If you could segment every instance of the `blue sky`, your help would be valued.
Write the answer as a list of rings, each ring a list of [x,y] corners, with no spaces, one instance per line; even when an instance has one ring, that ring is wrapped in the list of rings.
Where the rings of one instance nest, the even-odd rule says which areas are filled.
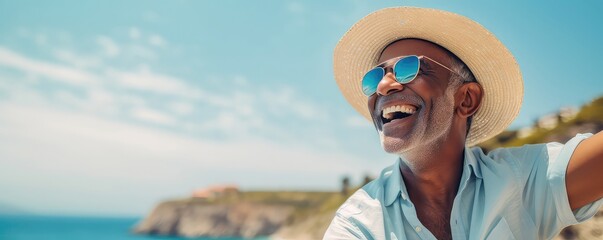
[[[597,1],[530,3],[519,1],[310,1],[110,1],[80,3],[75,1],[0,1],[0,171],[0,203],[44,214],[142,215],[161,199],[186,196],[195,189],[214,184],[233,183],[247,190],[260,189],[335,190],[343,175],[350,175],[357,183],[364,173],[376,174],[396,158],[382,152],[374,129],[349,107],[339,92],[332,76],[332,51],[338,40],[352,24],[368,13],[384,7],[404,5],[430,7],[456,12],[478,21],[495,34],[514,54],[522,69],[525,83],[524,105],[512,128],[530,125],[538,116],[553,112],[564,106],[580,106],[603,93],[603,85],[598,73],[603,67],[603,36],[601,30],[603,4]]]

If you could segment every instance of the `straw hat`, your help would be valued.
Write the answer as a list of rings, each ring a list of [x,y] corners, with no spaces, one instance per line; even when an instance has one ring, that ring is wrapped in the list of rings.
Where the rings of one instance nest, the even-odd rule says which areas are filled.
[[[481,106],[474,116],[470,131],[465,145],[473,146],[494,136],[506,129],[519,113],[523,96],[523,83],[519,66],[510,52],[495,36],[479,24],[463,16],[441,10],[410,7],[396,7],[383,9],[369,14],[351,27],[338,43],[334,52],[334,73],[337,84],[347,101],[361,114],[367,119],[372,122],[367,105],[368,98],[363,94],[360,83],[364,74],[376,65],[381,52],[388,44],[400,39],[409,38],[423,39],[439,45],[449,50],[462,60],[470,69],[483,88],[484,92]]]

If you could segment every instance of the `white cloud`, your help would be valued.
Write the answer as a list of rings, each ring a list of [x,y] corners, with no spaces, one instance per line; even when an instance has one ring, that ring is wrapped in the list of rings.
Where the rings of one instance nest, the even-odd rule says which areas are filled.
[[[25,38],[29,38],[31,34],[30,30],[26,28],[20,27],[17,30],[18,37],[19,36]]]
[[[93,111],[98,113],[109,114],[117,114],[120,106],[125,105],[117,100],[119,100],[117,96],[111,92],[105,89],[101,88],[94,88],[88,90],[87,95],[88,98],[86,103],[89,104],[82,110],[87,111]]]
[[[106,72],[107,76],[117,81],[117,83],[124,87],[166,94],[181,96],[191,98],[198,98],[202,95],[202,91],[189,86],[182,80],[171,76],[154,73],[150,70],[144,67],[136,71],[121,71],[110,69]]]
[[[161,47],[165,45],[166,43],[164,39],[160,36],[155,34],[156,35],[151,35],[148,40],[150,45]]]
[[[227,110],[235,112],[243,116],[248,116],[253,115],[256,109],[254,107],[256,101],[256,97],[250,93],[239,91],[235,91],[232,95],[226,96],[220,96],[227,100],[228,98],[229,106]]]
[[[328,119],[327,111],[323,108],[307,100],[304,100],[303,97],[297,95],[293,89],[285,87],[280,89],[264,90],[261,95],[266,106],[273,114],[281,116],[291,113],[307,120],[324,121]]]
[[[40,33],[35,35],[35,41],[38,46],[44,46],[46,45],[48,40],[47,41],[47,36],[44,34]]]
[[[357,115],[353,116],[350,116],[345,119],[345,122],[346,126],[356,128],[363,128],[372,127],[372,123],[370,122],[366,119],[360,116],[355,116]]]
[[[168,115],[160,111],[159,111],[144,107],[137,107],[139,108],[135,108],[130,112],[133,117],[143,121],[163,125],[174,125],[178,122],[175,119]]]
[[[97,38],[97,43],[103,48],[103,52],[106,56],[110,57],[114,57],[120,54],[120,49],[118,45],[110,38],[106,36],[100,36],[98,37]]]
[[[12,76],[8,76],[3,74],[4,75],[0,75],[0,94],[2,97],[0,100],[5,101],[9,100],[22,103],[27,104],[35,103],[39,105],[48,104],[46,99],[40,92],[33,89],[29,86],[30,82],[26,80],[24,81],[15,81],[16,78]]]
[[[206,158],[202,161],[204,165],[218,167],[232,167],[230,162],[224,162],[225,159],[244,161],[236,168],[253,170],[259,170],[263,167],[268,167],[279,170],[288,171],[306,170],[316,172],[328,172],[332,170],[333,164],[338,164],[342,162],[337,157],[331,161],[326,161],[318,165],[306,165],[312,162],[320,162],[318,159],[304,158],[306,162],[297,162],[292,165],[274,164],[273,160],[289,162],[292,160],[269,157],[265,160],[257,158],[253,161],[245,161],[251,151],[266,157],[272,154],[284,154],[289,155],[289,152],[308,151],[303,147],[290,147],[281,146],[277,143],[260,140],[249,142],[214,142],[201,139],[189,138],[166,132],[143,127],[100,119],[90,115],[56,110],[51,108],[21,105],[9,102],[10,103],[0,103],[0,109],[6,114],[0,117],[0,122],[4,123],[1,127],[9,133],[22,136],[48,140],[52,142],[56,140],[55,135],[74,135],[91,139],[110,142],[118,145],[122,145],[134,151],[152,151],[172,162],[174,161],[182,163],[197,157],[189,157],[176,160],[171,155],[176,150],[186,150],[186,152],[198,152],[202,157],[206,154],[210,156],[223,156],[219,158]],[[29,128],[36,131],[17,131]],[[77,145],[89,145],[85,142],[78,142]],[[45,121],[44,125],[38,125],[39,121]],[[200,162],[189,162],[194,165]],[[309,154],[317,154],[310,150]],[[241,152],[232,150],[246,150]],[[289,156],[293,159],[299,157]],[[72,161],[65,159],[61,161]]]
[[[77,96],[77,95],[69,91],[63,90],[57,90],[53,95],[54,99],[55,99],[61,104],[70,107],[75,107],[78,109],[85,109],[86,107],[85,101],[81,96]]]
[[[0,65],[17,69],[28,73],[40,75],[62,82],[75,85],[87,85],[94,84],[98,81],[95,76],[87,72],[72,68],[30,59],[4,47],[0,46]]]
[[[72,45],[73,44],[72,39],[73,38],[71,34],[67,32],[63,31],[59,31],[55,33],[55,37],[58,42],[62,44],[68,45]]]
[[[300,27],[304,27],[306,25],[307,21],[307,17],[305,13],[306,11],[305,6],[300,2],[294,1],[296,2],[289,2],[287,5],[287,10],[293,18],[293,22],[292,22],[294,26],[290,29],[296,29]]]
[[[3,58],[12,61],[8,66],[27,66],[20,68],[35,72],[43,72],[60,80],[74,79],[71,84],[78,84],[84,88],[79,90],[80,94],[74,94],[73,90],[64,91],[61,87],[45,99],[82,112],[94,113],[99,116],[127,119],[134,119],[182,130],[191,129],[200,134],[209,132],[237,138],[255,135],[272,136],[279,138],[292,138],[292,132],[270,119],[272,116],[299,118],[303,121],[323,121],[328,120],[327,112],[324,108],[298,95],[289,86],[278,89],[247,86],[239,90],[222,92],[218,91],[207,92],[197,86],[193,86],[185,79],[154,72],[144,65],[137,70],[118,70],[102,65],[96,68],[95,74],[80,70],[75,67],[64,67],[27,58],[5,49],[6,57],[2,58],[4,52],[0,50],[0,66]],[[223,80],[245,85],[248,80],[243,76],[239,75]],[[193,104],[199,106],[204,112],[198,111],[194,121],[191,117],[194,110]],[[167,100],[157,106],[154,98],[161,98]],[[57,69],[75,76],[70,77],[66,74],[53,74]],[[88,82],[73,82],[80,79],[92,79]],[[39,71],[37,66],[46,66],[46,71]],[[73,58],[74,53],[64,54]],[[24,61],[29,64],[16,64]]]
[[[244,141],[222,142],[191,138],[139,126],[104,120],[91,115],[61,111],[45,107],[25,106],[9,102],[0,103],[0,157],[0,188],[12,194],[3,195],[3,200],[23,203],[24,207],[45,212],[74,212],[114,214],[141,214],[150,209],[157,200],[169,197],[184,196],[192,189],[214,183],[231,182],[240,184],[243,188],[336,189],[341,175],[348,174],[358,176],[368,170],[374,170],[374,163],[364,163],[353,156],[339,153],[323,152],[301,146],[293,146],[257,139],[249,139]],[[77,193],[78,197],[73,199],[73,193]]]
[[[295,102],[292,107],[292,108],[298,115],[307,119],[319,120],[323,120],[326,119],[324,113],[325,112],[320,111],[317,106],[313,105],[303,102]]]
[[[233,80],[234,83],[240,86],[247,86],[248,82],[249,82],[247,78],[247,77],[240,75],[238,75],[234,77]]]
[[[194,109],[194,108],[190,103],[184,102],[171,102],[173,103],[169,104],[169,109],[175,113],[179,114],[180,115],[188,115],[192,113]]]
[[[98,67],[101,63],[101,59],[97,57],[91,56],[84,56],[81,54],[77,54],[69,50],[62,49],[58,49],[53,52],[55,57],[61,61],[65,62],[79,68],[83,68]]]
[[[129,33],[129,37],[134,40],[138,39],[139,37],[140,39],[141,34],[139,29],[135,27],[131,27],[133,28],[130,28]]]
[[[156,12],[152,11],[147,11],[142,14],[142,19],[148,22],[150,22],[154,23],[159,21],[160,19],[160,17]]]
[[[261,129],[263,132],[265,129],[264,120],[260,116],[256,115],[244,116],[231,111],[222,111],[215,114],[210,115],[216,115],[216,117],[205,122],[199,125],[201,131],[218,131],[231,137],[235,137],[239,138],[246,137],[254,137],[249,135],[251,131]]]
[[[137,96],[129,94],[128,95],[124,95],[120,96],[120,100],[121,102],[130,106],[138,107],[145,106],[147,103],[146,99],[140,96]]]
[[[157,55],[155,52],[148,48],[144,46],[140,45],[131,45],[126,49],[127,53],[128,54],[134,57],[140,58],[143,60],[153,60],[157,59]]]
[[[289,4],[287,6],[287,10],[290,12],[299,14],[305,12],[305,7],[299,2],[289,2]]]

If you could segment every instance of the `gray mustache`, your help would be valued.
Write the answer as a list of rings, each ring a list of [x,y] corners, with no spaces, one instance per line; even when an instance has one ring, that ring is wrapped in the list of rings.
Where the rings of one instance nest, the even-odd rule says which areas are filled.
[[[412,95],[392,94],[390,95],[384,96],[377,99],[376,106],[376,110],[382,108],[384,102],[385,103],[392,101],[401,101],[416,105],[417,106],[422,106],[423,100],[416,96]]]

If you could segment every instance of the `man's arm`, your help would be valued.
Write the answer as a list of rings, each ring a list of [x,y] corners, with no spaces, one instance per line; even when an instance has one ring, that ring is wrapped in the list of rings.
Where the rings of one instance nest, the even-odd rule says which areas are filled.
[[[568,166],[566,174],[566,184],[567,192],[571,209],[575,210],[595,201],[603,197],[603,131],[602,131],[583,141],[578,145],[571,157]]]

